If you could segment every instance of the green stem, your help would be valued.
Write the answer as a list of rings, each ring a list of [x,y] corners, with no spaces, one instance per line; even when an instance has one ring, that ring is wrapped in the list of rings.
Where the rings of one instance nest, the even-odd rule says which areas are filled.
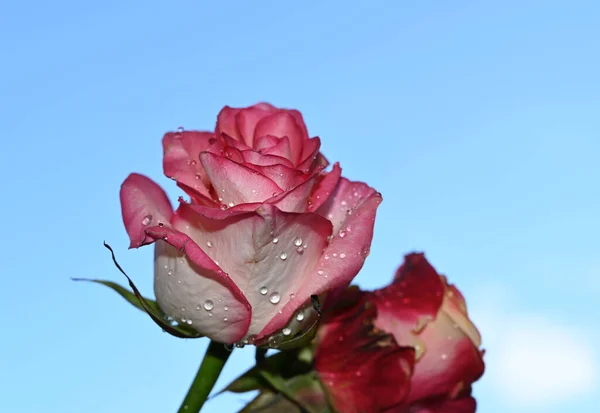
[[[201,365],[191,385],[185,398],[182,403],[178,413],[198,413],[207,399],[219,376],[221,371],[230,355],[231,351],[225,348],[224,344],[211,341],[209,345]]]

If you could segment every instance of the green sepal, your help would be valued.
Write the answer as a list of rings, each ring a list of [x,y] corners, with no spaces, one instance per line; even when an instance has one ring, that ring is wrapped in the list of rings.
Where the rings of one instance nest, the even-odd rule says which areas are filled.
[[[140,292],[131,279],[117,262],[114,252],[108,244],[104,243],[104,246],[111,252],[112,260],[119,271],[127,278],[129,285],[133,291],[130,291],[124,287],[116,283],[110,281],[79,278],[71,278],[75,281],[86,281],[101,284],[110,288],[119,294],[127,301],[135,307],[147,313],[154,322],[164,331],[175,337],[182,338],[199,338],[204,337],[187,325],[180,324],[174,325],[167,315],[162,312],[156,301],[143,297]]]

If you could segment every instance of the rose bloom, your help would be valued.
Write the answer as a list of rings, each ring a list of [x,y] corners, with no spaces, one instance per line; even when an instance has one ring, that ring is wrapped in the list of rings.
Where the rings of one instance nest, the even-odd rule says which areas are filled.
[[[120,196],[123,220],[134,249],[155,242],[154,288],[157,302],[163,311],[178,322],[187,324],[213,340],[226,343],[262,343],[272,335],[291,337],[308,326],[310,307],[305,305],[311,296],[349,283],[362,267],[371,243],[376,210],[381,200],[381,195],[364,183],[350,181],[340,176],[341,170],[336,163],[330,172],[323,172],[328,163],[320,153],[319,137],[310,138],[300,112],[276,107],[263,103],[246,108],[223,108],[219,114],[214,132],[188,131],[180,130],[166,134],[163,139],[163,170],[190,197],[189,202],[180,197],[178,209],[174,212],[164,190],[144,175],[131,174],[122,185]]]
[[[480,349],[481,339],[477,329],[469,319],[464,298],[457,289],[453,286],[428,263],[423,254],[408,254],[391,285],[374,292],[346,291],[333,297],[335,311],[327,316],[319,330],[315,358],[315,367],[336,411],[347,413],[474,413],[476,408],[475,399],[471,397],[471,386],[484,372],[483,353]],[[343,302],[354,303],[349,306]]]

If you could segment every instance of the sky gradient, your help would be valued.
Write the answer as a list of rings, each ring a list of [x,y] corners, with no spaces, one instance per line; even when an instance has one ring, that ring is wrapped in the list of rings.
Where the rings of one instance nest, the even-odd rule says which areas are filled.
[[[419,250],[465,294],[473,320],[482,331],[488,372],[474,387],[480,413],[593,413],[599,404],[600,322],[592,307],[600,297],[600,166],[600,3],[592,1],[420,1],[322,2],[147,0],[88,2],[57,0],[52,2],[0,1],[0,124],[3,136],[0,169],[4,234],[1,251],[3,264],[1,312],[5,315],[0,351],[0,411],[12,412],[76,413],[175,412],[201,360],[207,341],[179,340],[162,333],[149,319],[104,287],[70,282],[70,277],[106,278],[123,283],[101,242],[111,243],[120,262],[146,295],[152,295],[152,248],[128,251],[128,239],[121,220],[118,193],[121,182],[131,171],[146,174],[164,186],[173,202],[181,193],[162,173],[161,135],[177,128],[212,129],[221,106],[245,106],[261,101],[302,110],[311,136],[320,136],[327,159],[340,162],[346,177],[367,182],[383,194],[370,255],[356,281],[363,288],[378,288],[390,281],[405,252]],[[233,353],[217,387],[221,387],[253,363],[251,348]],[[207,403],[205,412],[235,412],[249,396],[223,395]]]

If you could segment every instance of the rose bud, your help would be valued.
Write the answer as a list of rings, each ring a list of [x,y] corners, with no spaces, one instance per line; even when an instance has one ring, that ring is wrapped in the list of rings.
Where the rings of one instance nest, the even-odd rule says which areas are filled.
[[[469,319],[464,298],[454,286],[448,284],[445,277],[439,275],[422,254],[409,254],[390,285],[374,292],[363,292],[351,289],[339,295],[336,291],[328,297],[327,305],[335,308],[333,316],[327,312],[317,334],[314,366],[332,405],[336,411],[354,413],[474,413],[476,406],[475,400],[471,396],[471,385],[484,373],[483,352],[479,350],[481,339],[477,330]]]
[[[275,346],[282,340],[291,338],[310,327],[309,318],[315,315],[310,306],[310,297],[349,283],[362,267],[371,243],[376,210],[381,200],[381,195],[365,184],[340,177],[341,171],[337,163],[329,173],[323,171],[328,162],[320,153],[320,138],[310,138],[300,112],[293,110],[279,109],[267,104],[259,104],[248,108],[236,109],[226,107],[220,112],[214,133],[180,130],[166,134],[163,139],[165,174],[177,182],[190,198],[190,202],[180,199],[178,208],[174,212],[164,190],[144,175],[132,174],[123,183],[120,194],[123,219],[133,248],[156,242],[154,287],[157,302],[163,312],[218,342],[262,344],[271,337]]]

